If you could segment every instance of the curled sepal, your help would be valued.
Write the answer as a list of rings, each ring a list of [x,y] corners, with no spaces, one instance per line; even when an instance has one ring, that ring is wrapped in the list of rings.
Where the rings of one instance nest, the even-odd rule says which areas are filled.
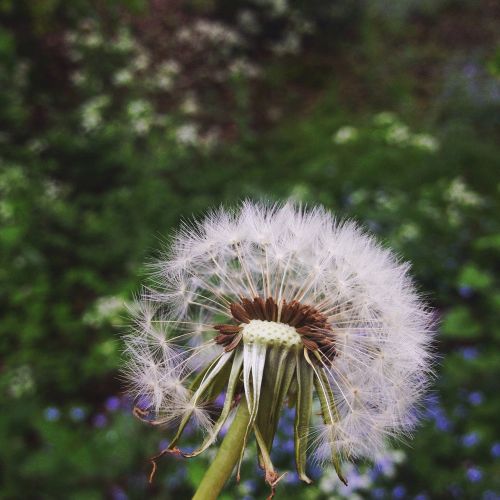
[[[243,353],[242,349],[238,349],[235,353],[232,365],[228,383],[226,395],[222,411],[213,429],[206,438],[200,447],[191,453],[182,453],[183,456],[188,458],[196,456],[201,453],[211,445],[216,439],[222,427],[226,421],[232,407],[236,388],[239,381],[239,378],[243,362]]]
[[[198,401],[214,382],[217,376],[230,360],[233,355],[233,352],[225,352],[213,361],[209,367],[205,372],[199,383],[197,388],[190,400],[191,410],[186,413],[181,421],[177,432],[170,444],[167,449],[171,450],[175,449],[177,442],[180,438],[184,429],[192,415]]]
[[[259,451],[261,457],[262,465],[265,471],[265,479],[271,490],[270,494],[267,498],[267,500],[270,500],[274,497],[275,493],[276,486],[281,479],[285,476],[286,472],[280,476],[278,474],[275,470],[270,457],[270,452],[266,445],[264,438],[261,433],[257,425],[254,425],[254,431]]]
[[[203,395],[205,400],[211,400],[216,398],[224,388],[227,382],[231,368],[230,363],[226,363],[222,369],[218,371],[217,375],[206,389]],[[213,366],[212,364],[208,364],[205,368],[198,373],[189,388],[194,394],[196,391],[204,379],[205,381],[206,374],[211,370]]]
[[[250,344],[244,344],[243,355],[244,355],[243,368],[243,374],[244,390],[250,414],[248,425],[243,441],[243,445],[237,467],[237,479],[239,481],[241,465],[249,433],[254,424],[259,406],[262,382],[264,371],[267,347],[259,343],[254,343]]]
[[[321,409],[323,420],[326,425],[332,425],[339,421],[339,417],[335,402],[334,395],[325,372],[321,367],[314,364],[310,359],[308,351],[305,348],[304,352],[304,356],[310,366],[314,372],[314,384],[316,392],[320,401]],[[347,481],[342,473],[340,459],[339,455],[332,445],[332,461],[336,472],[340,480],[347,486]]]
[[[289,389],[295,370],[296,363],[295,352],[278,346],[268,348],[260,398],[259,409],[256,420],[256,426],[258,427],[263,439],[268,450],[272,450],[272,445],[277,428],[281,409]],[[261,456],[259,462],[263,465]]]
[[[296,378],[297,384],[295,421],[295,433],[294,431],[296,468],[300,479],[308,484],[312,482],[306,473],[306,461],[307,457],[306,453],[307,449],[310,421],[312,412],[313,386],[313,370],[304,357],[297,354],[297,374]]]

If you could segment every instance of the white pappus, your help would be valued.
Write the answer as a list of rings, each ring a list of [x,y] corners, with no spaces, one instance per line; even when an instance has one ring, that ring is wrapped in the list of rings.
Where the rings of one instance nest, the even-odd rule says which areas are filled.
[[[333,461],[340,478],[342,461],[376,456],[384,451],[388,439],[409,437],[418,419],[417,406],[432,377],[432,314],[415,289],[408,266],[351,221],[338,221],[323,207],[308,208],[293,203],[269,204],[246,201],[234,210],[218,209],[200,221],[182,225],[168,251],[154,266],[152,285],[142,291],[135,315],[135,325],[126,338],[126,377],[137,404],[136,415],[152,424],[178,424],[178,432],[166,451],[193,457],[213,443],[227,418],[243,401],[248,405],[249,417],[245,441],[252,431],[257,439],[260,462],[266,472],[266,479],[273,488],[278,480],[269,456],[283,403],[295,407],[295,459],[300,478],[307,483],[306,460],[309,455],[321,463]],[[189,420],[206,433],[201,448],[190,454],[181,452],[176,444]],[[221,394],[225,395],[224,407],[215,412],[211,403]]]

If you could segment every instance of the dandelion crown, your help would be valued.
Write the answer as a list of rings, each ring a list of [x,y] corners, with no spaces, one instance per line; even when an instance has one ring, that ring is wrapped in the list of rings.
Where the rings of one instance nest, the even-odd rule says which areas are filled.
[[[155,265],[154,286],[143,290],[136,315],[134,330],[126,337],[126,374],[132,394],[136,399],[135,415],[153,425],[176,424],[177,432],[167,449],[151,460],[156,470],[155,458],[170,452],[190,457],[198,455],[215,441],[224,424],[235,415],[227,435],[195,498],[215,498],[235,465],[239,471],[247,440],[255,435],[260,464],[273,493],[279,478],[269,457],[283,404],[295,408],[294,440],[296,469],[301,480],[310,483],[306,470],[307,455],[322,463],[332,462],[342,481],[341,463],[347,459],[372,458],[382,451],[387,437],[408,437],[417,421],[415,406],[428,384],[430,372],[430,314],[414,289],[406,264],[399,262],[393,253],[379,245],[352,222],[338,222],[323,208],[306,209],[293,204],[269,205],[245,202],[234,212],[221,209],[208,215],[202,222],[181,227],[167,256]],[[205,438],[198,449],[188,454],[177,447],[188,421],[205,431]],[[214,412],[213,401],[223,396],[223,406]]]

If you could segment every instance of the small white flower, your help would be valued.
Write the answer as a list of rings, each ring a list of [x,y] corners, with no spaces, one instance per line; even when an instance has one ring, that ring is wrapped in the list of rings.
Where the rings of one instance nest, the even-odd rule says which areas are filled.
[[[358,131],[355,127],[349,126],[343,126],[335,133],[333,137],[333,141],[337,144],[344,144],[355,141],[358,136]]]
[[[203,452],[215,439],[233,407],[244,401],[250,413],[247,431],[255,430],[261,457],[269,457],[282,404],[286,401],[296,408],[295,440],[297,468],[300,478],[307,483],[306,458],[310,449],[319,463],[332,461],[342,481],[341,462],[359,457],[375,458],[385,451],[387,438],[410,436],[418,418],[414,408],[427,387],[430,375],[430,313],[415,290],[408,267],[351,221],[338,221],[322,207],[307,209],[293,204],[269,205],[246,202],[236,211],[217,210],[198,223],[183,225],[166,257],[155,266],[154,285],[143,292],[134,330],[127,338],[127,370],[133,396],[145,398],[137,413],[151,423],[180,422],[179,431],[166,451],[179,452],[176,445],[190,417],[208,434],[200,449],[188,456]],[[212,422],[205,408],[225,389],[225,405],[216,423]],[[264,464],[267,480],[274,489],[277,478],[269,458]]]
[[[115,319],[124,311],[126,304],[122,298],[114,296],[107,296],[97,299],[92,308],[83,315],[83,323],[91,325],[100,325],[107,321]]]
[[[388,128],[385,136],[386,140],[389,144],[402,144],[407,143],[410,138],[410,132],[408,127],[404,124],[396,123]]]
[[[133,78],[133,75],[131,71],[127,68],[123,68],[117,72],[114,76],[113,79],[114,83],[120,86],[128,85],[128,84],[132,82]]]
[[[149,65],[150,61],[150,57],[148,53],[143,49],[139,47],[137,49],[138,52],[132,62],[132,67],[137,71],[144,71]]]
[[[87,131],[91,131],[99,127],[102,121],[102,113],[105,108],[109,103],[109,97],[104,95],[100,95],[102,96],[97,96],[89,100],[83,105],[81,110],[82,122],[82,127]]]
[[[195,95],[193,94],[188,94],[181,104],[180,108],[182,112],[188,115],[193,115],[199,112],[200,106],[198,101]]]
[[[411,137],[411,144],[416,147],[423,150],[430,152],[436,152],[439,148],[439,143],[437,139],[428,134],[416,134]]]
[[[247,60],[243,58],[239,58],[230,64],[229,68],[229,72],[234,75],[247,77],[250,78],[257,78],[260,74],[260,69],[255,65],[251,63]]]
[[[453,204],[466,207],[475,207],[481,204],[483,200],[482,200],[481,196],[472,190],[467,186],[462,178],[458,177],[453,179],[448,188],[445,194],[446,199]]]
[[[195,145],[198,141],[198,134],[197,127],[193,124],[186,124],[179,127],[176,131],[175,135],[178,143],[184,145]]]
[[[144,100],[139,99],[133,101],[128,104],[127,109],[128,113],[130,117],[135,118],[146,115],[146,114],[150,114],[151,110],[151,106],[148,102]]]

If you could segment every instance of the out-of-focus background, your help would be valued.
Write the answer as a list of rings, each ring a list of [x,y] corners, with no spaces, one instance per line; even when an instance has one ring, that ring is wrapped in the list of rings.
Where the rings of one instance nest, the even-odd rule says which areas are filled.
[[[489,0],[106,0],[0,0],[0,333],[0,498],[88,499],[190,498],[214,451],[189,462],[170,457],[161,461],[155,483],[147,485],[148,458],[164,445],[169,433],[146,427],[133,418],[118,374],[125,310],[144,275],[143,263],[152,257],[181,219],[222,203],[233,204],[245,197],[320,203],[344,216],[354,217],[413,264],[413,272],[440,319],[438,379],[425,407],[426,420],[410,445],[396,444],[375,464],[348,468],[349,488],[340,487],[332,472],[311,468],[315,483],[307,488],[291,471],[279,486],[277,498],[324,499],[331,498],[500,499],[500,348],[498,269],[500,246],[499,202],[500,4]],[[263,498],[268,491],[250,453],[241,482],[230,484],[222,498]],[[292,470],[291,415],[286,414],[274,453],[279,470]]]

